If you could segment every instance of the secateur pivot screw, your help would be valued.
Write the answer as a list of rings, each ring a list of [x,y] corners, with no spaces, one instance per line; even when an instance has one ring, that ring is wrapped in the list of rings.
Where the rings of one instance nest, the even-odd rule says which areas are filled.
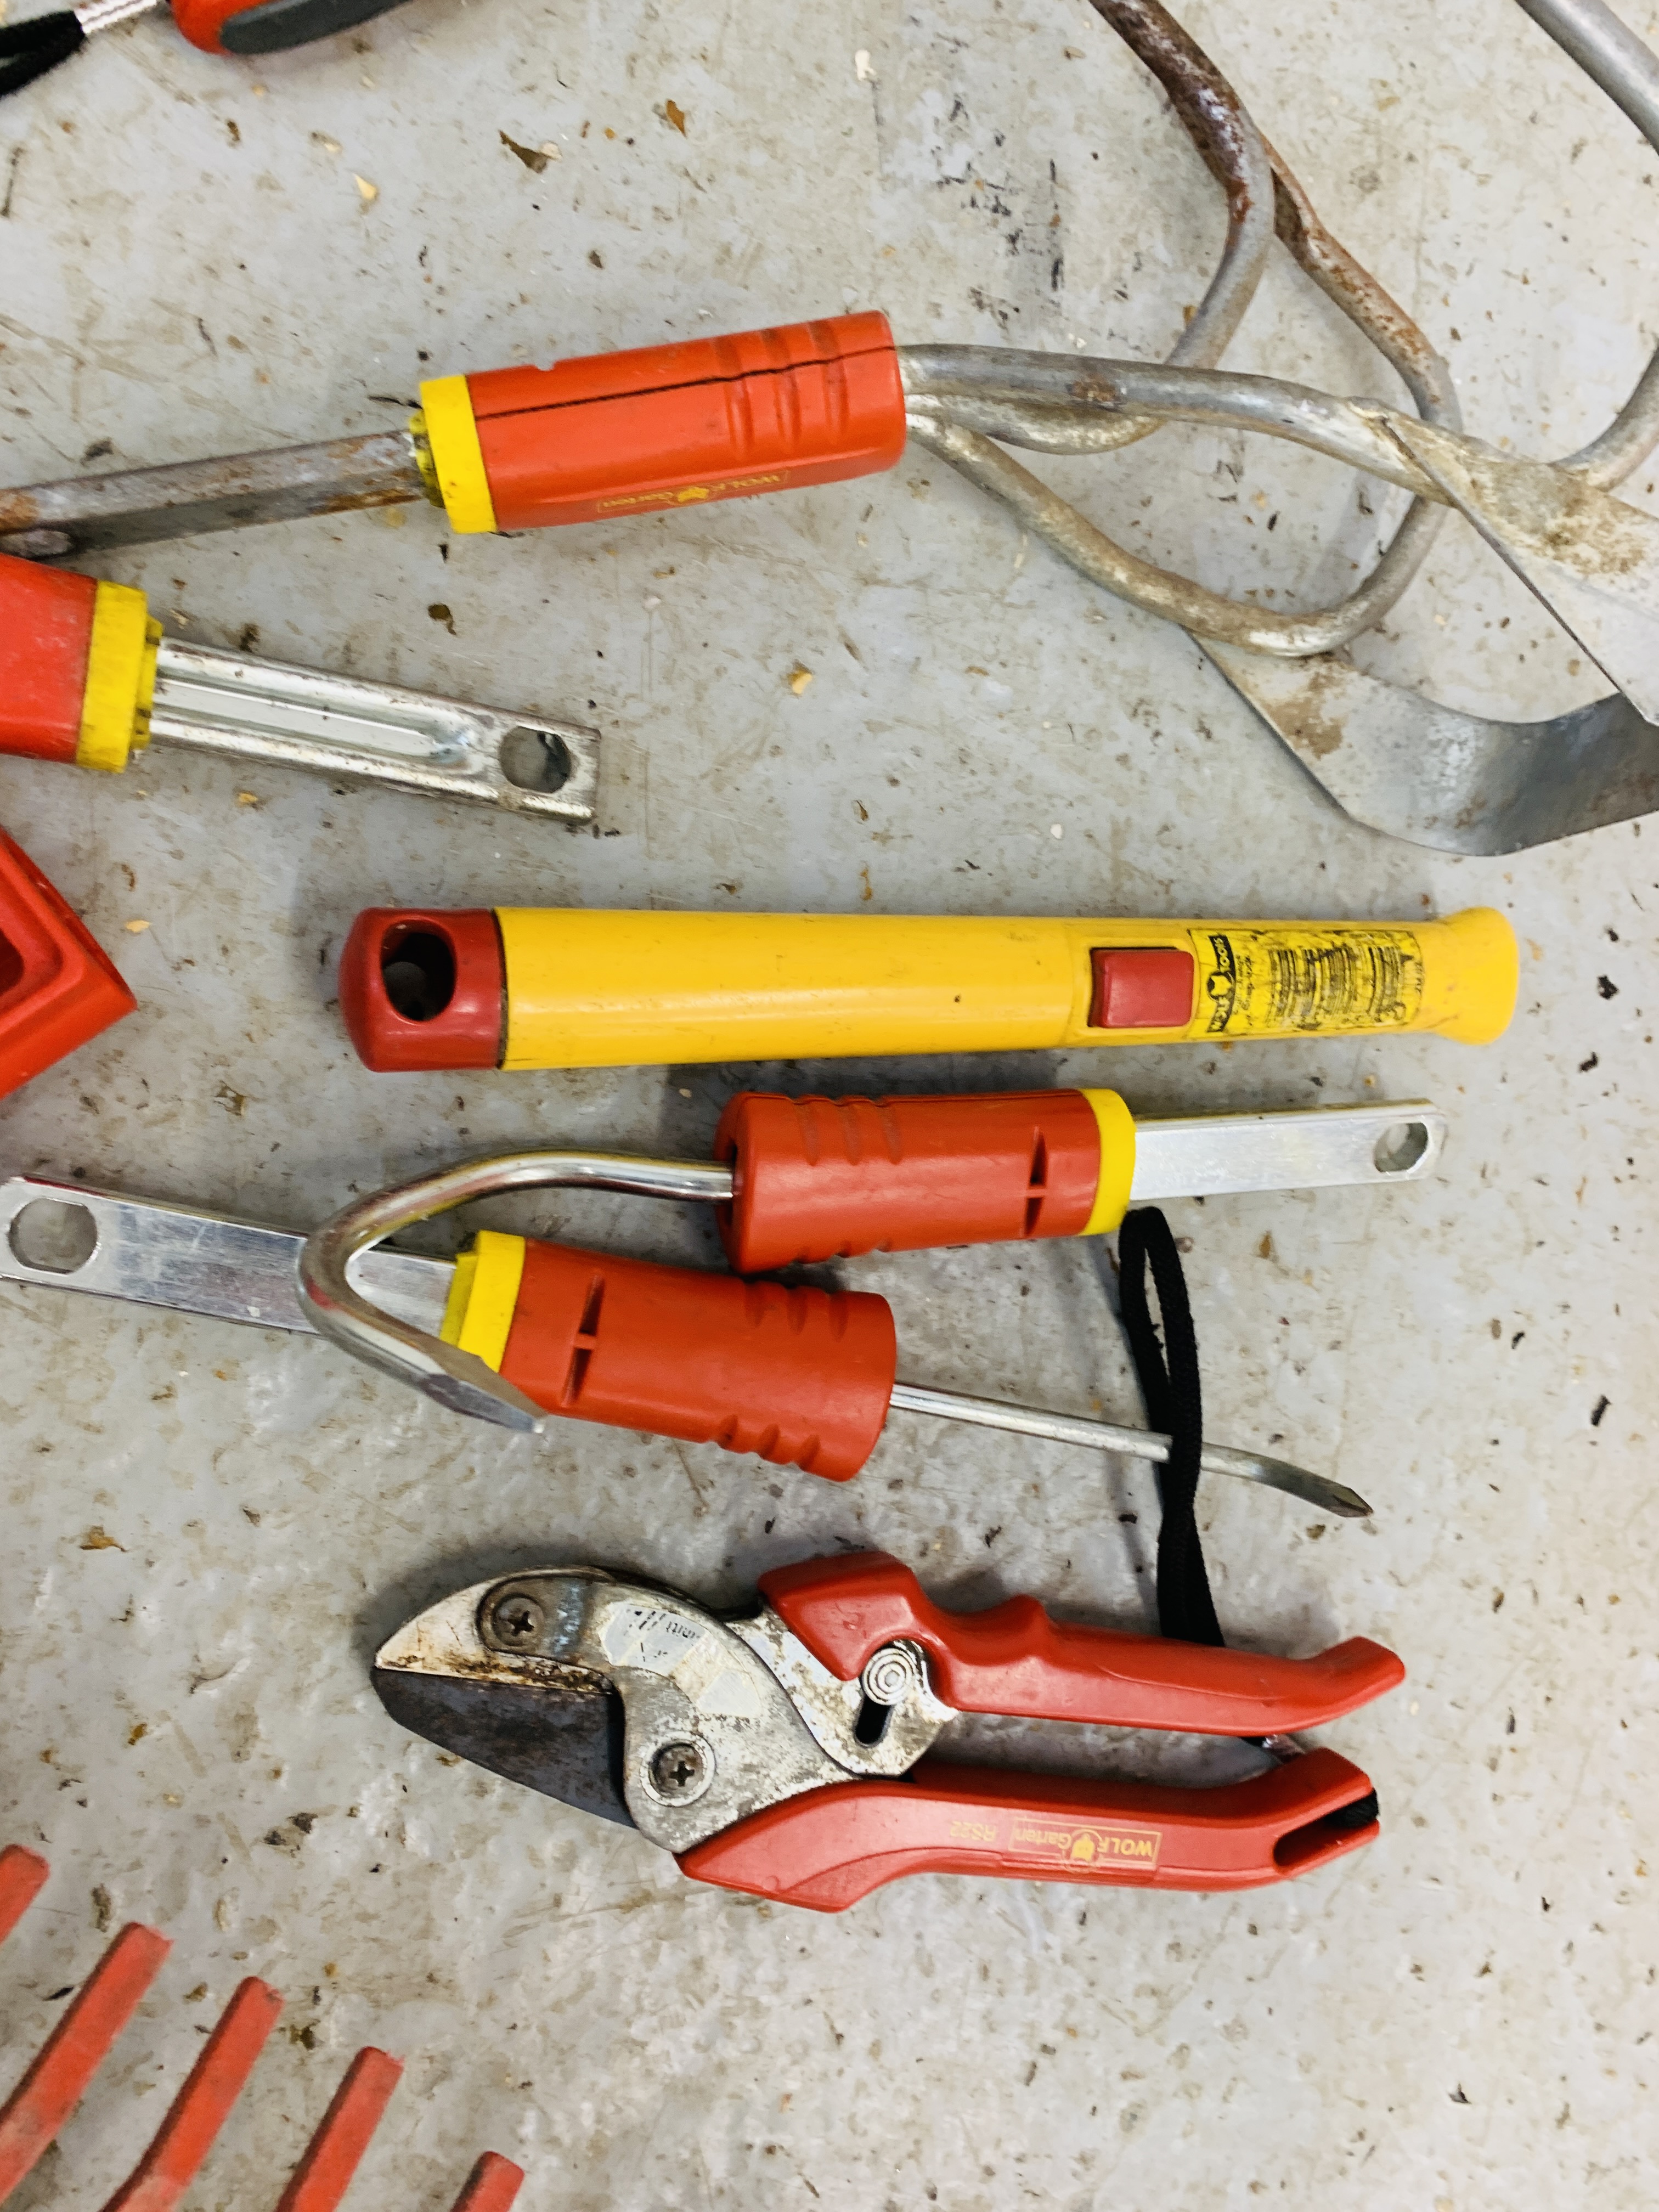
[[[659,1747],[648,1762],[647,1775],[652,1791],[664,1802],[680,1805],[690,1804],[702,1796],[713,1778],[714,1763],[713,1754],[705,1746],[688,1739],[676,1739]]]
[[[546,1610],[538,1600],[525,1592],[514,1590],[504,1594],[496,1599],[489,1609],[489,1626],[495,1640],[505,1648],[518,1650],[530,1650],[540,1642],[546,1626]]]

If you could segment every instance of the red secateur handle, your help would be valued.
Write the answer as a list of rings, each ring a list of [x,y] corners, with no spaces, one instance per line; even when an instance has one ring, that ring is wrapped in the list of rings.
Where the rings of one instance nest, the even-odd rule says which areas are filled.
[[[1366,1638],[1351,1639],[1301,1661],[1054,1621],[1036,1600],[1023,1595],[975,1614],[945,1613],[927,1598],[912,1571],[891,1556],[874,1552],[777,1569],[760,1577],[760,1587],[773,1608],[811,1653],[843,1680],[854,1680],[876,1650],[898,1638],[912,1639],[927,1651],[938,1693],[957,1711],[1242,1737],[1284,1734],[1327,1723],[1399,1686],[1406,1669],[1395,1654]]]
[[[756,1814],[678,1857],[682,1870],[693,1878],[823,1911],[842,1911],[878,1887],[907,1875],[927,1872],[1185,1890],[1227,1890],[1266,1885],[1308,1871],[1369,1842],[1379,1832],[1370,1780],[1338,1753],[1321,1748],[1240,1784],[1186,1790],[1155,1785],[1055,1779],[921,1760],[909,1778],[833,1784]]]

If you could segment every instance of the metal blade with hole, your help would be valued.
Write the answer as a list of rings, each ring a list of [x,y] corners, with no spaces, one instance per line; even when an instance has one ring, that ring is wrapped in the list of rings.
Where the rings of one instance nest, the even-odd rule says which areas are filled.
[[[274,765],[373,783],[422,797],[454,799],[573,823],[592,822],[597,799],[599,732],[584,726],[479,706],[427,692],[164,640],[158,649],[156,684],[149,727],[151,743],[204,752],[253,765]]]

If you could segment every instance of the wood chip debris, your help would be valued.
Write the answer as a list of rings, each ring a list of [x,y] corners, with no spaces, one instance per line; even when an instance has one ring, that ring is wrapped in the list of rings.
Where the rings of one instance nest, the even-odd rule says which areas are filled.
[[[539,174],[544,171],[551,160],[559,158],[556,148],[549,146],[532,147],[518,142],[504,131],[498,131],[499,143],[533,173]]]

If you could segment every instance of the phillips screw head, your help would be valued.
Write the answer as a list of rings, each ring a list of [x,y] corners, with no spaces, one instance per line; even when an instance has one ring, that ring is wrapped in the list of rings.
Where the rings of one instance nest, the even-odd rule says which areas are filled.
[[[494,1640],[502,1647],[513,1650],[530,1650],[540,1642],[546,1626],[546,1610],[538,1600],[523,1591],[511,1590],[496,1598],[489,1609],[488,1626]]]
[[[714,1755],[706,1745],[689,1739],[676,1739],[659,1747],[648,1760],[646,1771],[648,1784],[653,1795],[665,1803],[683,1806],[695,1802],[703,1795],[712,1781],[714,1769]]]

